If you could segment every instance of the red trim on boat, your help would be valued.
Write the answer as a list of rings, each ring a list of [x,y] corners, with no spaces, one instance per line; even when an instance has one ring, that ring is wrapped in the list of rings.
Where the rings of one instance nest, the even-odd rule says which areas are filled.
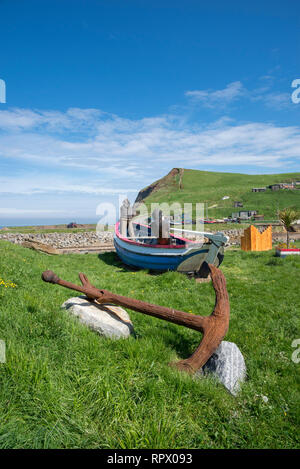
[[[296,248],[292,249],[294,248],[289,249],[285,248],[279,249],[281,248],[276,248],[276,250],[286,252],[287,250],[287,252],[291,251],[292,252],[296,252],[300,251],[300,249],[298,248]]]
[[[184,249],[187,247],[184,245],[179,245],[175,246],[171,245],[155,245],[143,243],[141,243],[134,241],[122,236],[119,231],[119,228],[120,222],[117,222],[115,226],[115,233],[117,237],[125,242],[130,243],[128,244],[136,245],[144,247],[158,248],[171,249]],[[182,240],[186,243],[197,244],[196,242],[188,239],[175,236],[171,234],[172,237]],[[148,225],[143,225],[139,224],[142,226],[146,226]]]

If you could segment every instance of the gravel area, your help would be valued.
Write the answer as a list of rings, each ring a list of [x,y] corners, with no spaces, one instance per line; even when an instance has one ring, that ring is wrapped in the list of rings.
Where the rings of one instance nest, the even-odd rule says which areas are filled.
[[[105,231],[97,233],[94,231],[74,233],[36,233],[32,234],[12,233],[0,232],[0,239],[6,240],[16,244],[21,244],[25,241],[36,241],[53,247],[58,249],[69,248],[94,247],[113,244],[113,232]],[[224,234],[230,237],[228,246],[236,245],[240,245],[240,238],[245,230],[242,229],[234,229],[230,230],[223,230]],[[286,235],[283,233],[273,233],[273,241],[285,240]],[[197,241],[200,241],[200,237],[189,234],[186,234],[186,238]],[[300,239],[300,233],[290,233],[290,239]]]
[[[10,233],[4,233],[0,233],[0,239],[6,240],[16,244],[21,244],[27,240],[36,241],[53,247],[58,249],[67,248],[72,248],[94,246],[113,243],[113,232],[98,232],[100,233],[92,232],[70,233],[36,233],[32,234]],[[240,237],[243,232],[243,229],[239,230],[225,230],[224,233],[230,237],[230,245],[240,244]],[[200,237],[190,235],[186,235],[186,238],[194,240],[200,240]]]
[[[82,232],[80,233],[40,233],[30,234],[12,233],[0,234],[0,240],[3,239],[16,244],[22,244],[25,240],[36,241],[59,249],[61,248],[94,246],[106,244],[112,244],[113,240],[113,232],[102,232],[98,233],[94,232]]]

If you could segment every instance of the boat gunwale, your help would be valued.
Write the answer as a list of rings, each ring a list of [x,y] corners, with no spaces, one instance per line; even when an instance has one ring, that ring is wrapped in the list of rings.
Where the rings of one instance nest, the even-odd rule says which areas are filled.
[[[187,249],[186,243],[187,244],[196,244],[194,245],[200,244],[195,241],[170,234],[172,236],[171,237],[179,239],[185,242],[185,244],[180,246],[180,245],[176,246],[170,245],[158,245],[160,244],[155,245],[144,243],[140,243],[129,239],[121,235],[119,228],[120,222],[117,222],[115,226],[115,233],[117,237],[118,238],[124,242],[128,243],[128,244],[156,249]],[[139,225],[147,227],[147,225],[144,225],[140,223],[138,223]]]

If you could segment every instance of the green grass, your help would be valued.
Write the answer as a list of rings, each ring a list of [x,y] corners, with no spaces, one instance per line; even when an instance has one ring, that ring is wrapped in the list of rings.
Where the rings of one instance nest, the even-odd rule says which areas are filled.
[[[49,268],[68,281],[77,282],[77,272],[84,271],[95,285],[125,295],[203,315],[211,314],[214,303],[214,293],[211,284],[198,284],[182,275],[170,272],[162,275],[151,275],[144,271],[129,271],[120,264],[115,254],[50,256],[0,241],[0,277],[6,282],[15,282],[16,288],[0,286],[0,339],[5,340],[7,348],[7,362],[0,365],[0,448],[299,448],[299,375],[300,365],[292,362],[292,340],[300,338],[299,321],[299,296],[300,258],[274,258],[274,252],[248,253],[237,250],[227,250],[222,269],[226,277],[231,305],[230,328],[226,338],[239,346],[246,360],[248,379],[236,399],[211,378],[196,380],[169,367],[170,361],[189,356],[200,340],[200,333],[137,313],[130,312],[137,338],[115,341],[106,339],[87,329],[60,307],[64,300],[77,293],[41,282],[41,272]],[[267,404],[261,397],[268,396]]]
[[[165,202],[171,204],[174,202],[187,203],[205,203],[208,208],[208,217],[228,217],[234,212],[241,210],[258,210],[258,214],[264,214],[266,220],[277,220],[277,210],[292,206],[300,210],[300,189],[273,191],[268,188],[266,192],[258,193],[252,193],[252,187],[262,187],[279,182],[286,182],[294,180],[300,180],[300,173],[275,174],[267,175],[249,175],[245,174],[213,172],[185,169],[182,177],[183,189],[179,190],[178,177],[168,178],[161,181],[160,189],[152,193],[145,200],[146,205],[156,202],[160,203]],[[239,201],[243,202],[243,208],[233,208],[233,201]],[[222,196],[231,196],[226,200],[222,200]]]

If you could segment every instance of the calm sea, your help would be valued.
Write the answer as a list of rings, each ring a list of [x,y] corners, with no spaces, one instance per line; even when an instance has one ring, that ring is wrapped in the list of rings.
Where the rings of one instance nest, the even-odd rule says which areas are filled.
[[[37,226],[42,225],[54,225],[67,224],[71,222],[75,222],[81,224],[94,224],[98,222],[98,220],[91,218],[86,219],[84,218],[79,218],[75,220],[65,219],[59,219],[55,218],[55,219],[48,218],[42,219],[43,218],[37,219],[32,219],[8,218],[0,217],[0,228],[7,227]]]

